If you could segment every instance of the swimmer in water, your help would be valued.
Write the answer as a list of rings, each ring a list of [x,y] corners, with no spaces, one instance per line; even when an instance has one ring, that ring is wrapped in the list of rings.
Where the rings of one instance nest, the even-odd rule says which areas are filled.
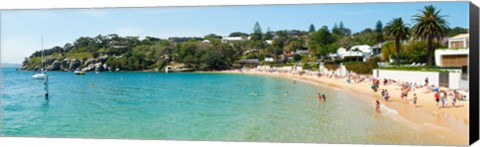
[[[286,96],[288,96],[288,92],[286,90],[284,94]]]
[[[319,94],[321,93],[317,93],[317,101],[320,102],[322,98],[323,97]]]
[[[326,96],[323,94],[322,93],[323,102],[326,102]]]
[[[94,83],[91,83],[91,88],[94,88],[95,84],[94,86]]]

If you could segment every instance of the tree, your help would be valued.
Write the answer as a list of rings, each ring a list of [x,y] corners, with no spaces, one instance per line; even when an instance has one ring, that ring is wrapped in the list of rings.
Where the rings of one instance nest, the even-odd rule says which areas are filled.
[[[309,41],[308,42],[308,46],[309,50],[316,51],[317,53],[315,54],[322,56],[326,55],[329,51],[330,47],[325,47],[335,42],[335,39],[330,32],[327,26],[323,26],[322,28],[312,34]]]
[[[351,34],[351,30],[347,28],[345,28],[343,22],[340,22],[339,24],[339,28],[340,32],[343,36],[347,36]]]
[[[337,23],[334,23],[334,25],[332,29],[332,34],[334,34],[342,36],[341,30],[339,29]]]
[[[385,40],[384,41],[383,30],[384,32],[382,23],[379,19],[379,22],[378,20],[375,28],[375,39],[376,43],[383,43]]]
[[[389,22],[385,28],[386,34],[389,38],[395,41],[396,53],[396,63],[398,67],[400,64],[400,46],[402,41],[407,39],[409,35],[409,29],[407,25],[403,22],[402,18],[398,17],[400,18],[395,18]]]
[[[248,34],[247,33],[239,32],[234,32],[230,33],[229,37],[241,37],[248,36]]]
[[[450,29],[448,31],[448,37],[452,37],[457,35],[459,34],[468,33],[468,29],[459,27],[454,27],[456,28]]]
[[[206,35],[202,38],[209,40],[221,39],[222,37],[222,36],[214,34],[215,33],[211,33],[211,34]]]
[[[265,40],[271,40],[273,37],[273,33],[270,29],[269,27],[268,27],[264,37]]]
[[[310,24],[309,29],[310,34],[311,33],[316,31],[315,26],[312,24]]]
[[[257,21],[254,26],[253,31],[254,31],[252,35],[251,40],[256,41],[262,40],[262,29],[259,23]]]
[[[423,10],[419,10],[421,14],[417,14],[413,16],[413,20],[415,24],[412,29],[412,33],[417,37],[423,40],[427,40],[428,52],[428,65],[430,68],[433,64],[433,53],[434,49],[433,42],[435,40],[439,40],[446,35],[449,28],[448,26],[448,22],[443,18],[447,17],[444,15],[440,15],[441,10],[437,10],[433,5],[428,5],[430,6],[425,6]]]

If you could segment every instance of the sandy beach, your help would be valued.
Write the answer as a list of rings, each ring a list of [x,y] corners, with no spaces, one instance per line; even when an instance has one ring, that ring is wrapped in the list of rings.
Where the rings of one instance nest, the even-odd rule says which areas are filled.
[[[390,110],[394,110],[397,115],[399,120],[418,128],[419,131],[424,131],[432,134],[433,135],[441,135],[451,142],[456,145],[468,144],[469,128],[469,101],[457,101],[457,107],[452,107],[452,100],[448,96],[448,106],[441,108],[437,107],[434,97],[434,92],[433,92],[425,87],[416,89],[408,93],[407,99],[403,100],[400,98],[401,90],[400,84],[396,83],[385,85],[381,84],[379,88],[388,90],[390,98],[387,103],[387,101],[382,100],[380,90],[375,92],[370,88],[372,81],[368,77],[365,81],[347,83],[347,78],[338,78],[323,76],[318,76],[315,74],[305,74],[301,75],[297,73],[275,72],[260,71],[253,69],[239,71],[239,70],[220,71],[221,73],[242,74],[246,74],[272,76],[311,83],[320,86],[339,89],[358,95],[358,97],[367,101],[371,101],[372,105],[372,114],[375,114],[375,109],[374,104],[376,99],[381,102],[381,114],[383,114]],[[416,107],[412,102],[413,93],[416,93],[418,98]],[[444,88],[440,88],[440,90],[444,90]]]

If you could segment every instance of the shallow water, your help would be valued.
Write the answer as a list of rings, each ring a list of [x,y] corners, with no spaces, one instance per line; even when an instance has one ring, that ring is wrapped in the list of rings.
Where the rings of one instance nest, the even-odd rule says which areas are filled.
[[[279,142],[351,143],[384,144],[450,144],[441,134],[426,134],[397,118],[395,112],[380,114],[374,113],[374,103],[363,100],[341,89],[331,89],[302,82],[294,83],[290,80],[274,77],[234,74],[192,73],[172,73],[116,72],[88,73],[82,77],[69,72],[49,72],[49,102],[44,99],[43,81],[32,79],[32,72],[17,71],[13,68],[3,68],[2,74],[1,121],[1,136],[58,137],[91,138],[153,139],[172,140],[256,141]],[[316,92],[327,95],[327,103],[317,103]],[[288,97],[283,94],[288,91]]]

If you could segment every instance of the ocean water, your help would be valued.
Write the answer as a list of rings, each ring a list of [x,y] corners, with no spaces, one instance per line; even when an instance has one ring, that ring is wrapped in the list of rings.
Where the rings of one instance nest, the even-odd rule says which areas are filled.
[[[13,68],[3,68],[1,80],[1,136],[56,137],[83,138],[153,139],[168,140],[250,141],[261,142],[293,142],[338,143],[397,144],[448,144],[448,140],[439,135],[423,134],[415,127],[396,118],[395,113],[376,114],[374,108],[374,101],[366,100],[344,90],[322,87],[298,81],[294,85],[292,80],[266,76],[234,74],[196,73],[172,73],[116,72],[88,73],[82,76],[76,75],[70,72],[49,72],[49,101],[45,100],[42,80],[32,80],[32,72],[18,71]],[[318,103],[316,99],[317,92],[327,95],[327,103]],[[288,91],[288,96],[283,95]]]

